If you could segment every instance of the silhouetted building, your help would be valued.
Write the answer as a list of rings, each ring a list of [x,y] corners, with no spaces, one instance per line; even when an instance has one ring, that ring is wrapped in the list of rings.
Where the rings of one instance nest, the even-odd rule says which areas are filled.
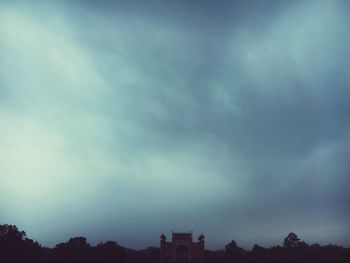
[[[162,233],[160,237],[160,263],[204,263],[204,236],[202,233],[198,238],[198,242],[193,242],[192,237],[192,233],[178,233],[172,232],[172,242],[166,242],[166,236]]]

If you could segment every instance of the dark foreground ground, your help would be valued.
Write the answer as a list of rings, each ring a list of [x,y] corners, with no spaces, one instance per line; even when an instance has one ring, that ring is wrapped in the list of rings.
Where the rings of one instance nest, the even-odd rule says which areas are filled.
[[[80,262],[93,263],[107,263],[112,262],[116,263],[120,262],[127,263],[148,263],[159,262],[159,248],[155,247],[150,247],[144,250],[133,250],[120,246],[114,241],[109,241],[101,243],[96,246],[90,246],[85,237],[75,237],[64,243],[60,243],[53,248],[46,248],[27,237],[24,231],[19,231],[15,225],[0,225],[0,263],[63,263],[76,263]],[[226,245],[224,249],[216,251],[206,251],[205,260],[206,263],[261,263],[346,263],[350,263],[350,249],[335,245],[321,246],[317,244],[310,245],[300,240],[294,233],[290,233],[284,240],[282,246],[275,246],[270,248],[266,248],[255,245],[251,251],[244,250],[237,245],[235,241],[232,241]]]

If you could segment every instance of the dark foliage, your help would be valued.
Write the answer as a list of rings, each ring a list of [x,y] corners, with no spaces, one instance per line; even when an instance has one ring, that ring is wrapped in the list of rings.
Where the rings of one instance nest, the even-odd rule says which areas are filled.
[[[138,251],[124,248],[120,246],[114,241],[109,241],[93,246],[89,245],[85,237],[76,237],[69,239],[66,243],[61,243],[50,249],[41,246],[37,242],[27,238],[25,232],[19,230],[15,225],[0,225],[0,263],[62,263],[77,263],[81,262],[88,263],[154,263],[159,262],[159,257],[160,253],[159,248],[153,247]],[[296,234],[291,233],[284,239],[283,246],[277,246],[269,248],[265,248],[255,244],[251,251],[247,251],[237,245],[237,243],[233,240],[225,246],[225,250],[209,251],[205,251],[205,263],[350,263],[350,248],[345,248],[335,245],[320,246],[319,244],[315,244],[309,245],[299,239]]]
[[[40,245],[32,240],[27,238],[25,231],[19,231],[17,227],[13,225],[9,225],[5,224],[6,225],[0,225],[0,262],[39,262],[42,254],[42,249]]]

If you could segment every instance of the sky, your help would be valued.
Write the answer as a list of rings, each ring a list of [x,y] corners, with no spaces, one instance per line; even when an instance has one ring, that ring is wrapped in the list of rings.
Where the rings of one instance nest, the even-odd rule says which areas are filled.
[[[110,239],[131,248],[158,246],[161,231],[171,238],[171,231],[194,231],[194,237],[204,232],[207,248],[218,249],[234,239],[241,246],[249,248],[256,243],[266,246],[281,244],[289,232],[295,232],[303,240],[310,243],[350,245],[350,15],[350,2],[345,0],[248,1],[170,0],[31,1],[1,0],[0,5],[0,223],[15,224],[32,238],[47,246],[53,246],[74,236],[85,236],[92,245]]]

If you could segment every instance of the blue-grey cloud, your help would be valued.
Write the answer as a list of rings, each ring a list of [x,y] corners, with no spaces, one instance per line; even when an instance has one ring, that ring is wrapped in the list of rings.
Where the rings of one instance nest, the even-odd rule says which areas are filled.
[[[280,242],[287,232],[296,231],[308,242],[331,242],[348,244],[349,195],[346,186],[349,182],[349,125],[350,101],[349,54],[349,5],[344,1],[325,1],[224,1],[215,4],[210,1],[179,1],[175,2],[151,1],[140,3],[133,1],[72,1],[29,4],[23,1],[5,1],[0,4],[0,130],[0,214],[1,220],[17,224],[39,241],[52,245],[74,235],[86,235],[92,244],[109,238],[134,248],[157,243],[159,232],[175,229],[202,231],[207,233],[209,247],[221,247],[232,238],[248,247],[254,243],[273,244]]]

